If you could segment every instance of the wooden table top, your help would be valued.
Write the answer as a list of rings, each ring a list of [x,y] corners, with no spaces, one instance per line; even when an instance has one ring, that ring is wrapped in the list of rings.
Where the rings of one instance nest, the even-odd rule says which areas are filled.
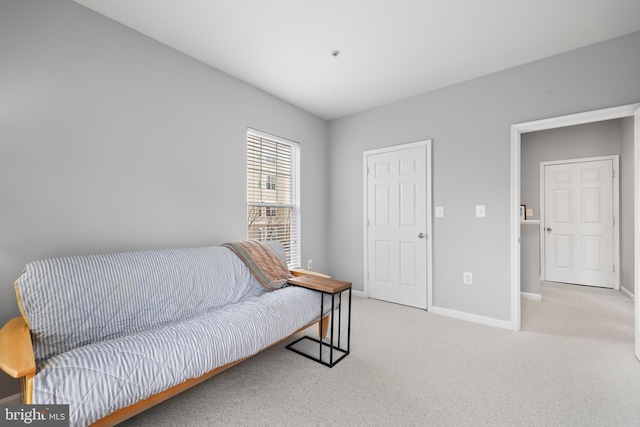
[[[351,282],[342,281],[316,276],[304,275],[288,279],[289,283],[311,289],[328,293],[335,294],[351,288],[352,284]]]

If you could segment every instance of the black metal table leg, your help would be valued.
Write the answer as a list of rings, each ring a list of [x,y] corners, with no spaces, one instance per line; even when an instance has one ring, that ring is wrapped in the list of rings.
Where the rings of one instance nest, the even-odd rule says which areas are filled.
[[[333,299],[334,295],[331,295],[332,299],[332,310],[329,315],[331,316],[330,323],[330,332],[329,343],[325,343],[322,337],[319,339],[307,336],[300,338],[285,347],[286,348],[308,358],[331,368],[334,366],[350,353],[350,340],[351,300],[351,289],[349,289],[349,299],[347,319],[347,343],[346,348],[342,348],[341,343],[341,321],[342,302],[340,297],[340,304],[338,308],[338,339],[334,339],[335,330],[334,323],[334,319],[335,303]],[[310,340],[316,342],[319,346],[319,358],[300,350],[296,349],[294,346],[304,340]],[[328,362],[324,361],[322,357],[324,346],[328,347],[330,353]],[[334,361],[334,351],[342,353]],[[324,304],[322,300],[321,304],[322,312],[324,312]],[[324,299],[324,294],[322,298]]]
[[[321,297],[320,308],[320,321],[322,321],[324,313],[324,296],[327,295],[331,297],[331,310],[328,315],[330,315],[330,332],[329,343],[326,343],[324,338],[317,339],[307,336],[300,338],[286,346],[286,348],[317,362],[329,367],[334,366],[350,353],[350,346],[352,293],[351,284],[347,282],[328,281],[332,284],[330,287],[325,286],[321,288],[313,287],[314,283],[296,283],[292,281],[291,284],[308,288],[320,292]],[[342,311],[343,307],[342,292],[349,290],[348,310],[347,317],[347,339],[346,348],[342,348]],[[304,340],[311,340],[319,345],[319,350],[318,357],[314,356],[296,348],[295,345]],[[335,330],[334,321],[336,308],[334,303],[337,295],[339,304],[337,316],[338,320],[338,334],[337,341],[334,336]],[[323,346],[327,346],[330,353],[328,359],[328,363],[323,360]],[[334,352],[339,352],[338,357],[334,359]],[[336,283],[340,287],[334,287]]]

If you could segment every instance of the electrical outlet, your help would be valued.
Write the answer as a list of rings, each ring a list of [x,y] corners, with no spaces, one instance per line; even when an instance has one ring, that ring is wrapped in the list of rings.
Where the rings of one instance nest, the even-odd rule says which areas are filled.
[[[312,260],[308,260],[307,270],[308,268],[308,270],[312,270],[313,268],[313,262]]]
[[[473,274],[469,272],[464,272],[463,275],[463,284],[473,284]]]
[[[485,217],[486,215],[485,205],[476,205],[476,217]]]
[[[435,216],[439,218],[444,217],[444,207],[442,206],[436,206],[435,209]]]

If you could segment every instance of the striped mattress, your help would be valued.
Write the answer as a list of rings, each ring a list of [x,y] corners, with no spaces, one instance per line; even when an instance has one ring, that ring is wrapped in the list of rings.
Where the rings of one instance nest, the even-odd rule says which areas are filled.
[[[220,247],[157,250],[42,260],[28,265],[16,284],[21,310],[31,329],[38,374],[33,379],[33,404],[69,404],[71,426],[88,425],[114,412],[190,379],[199,377],[213,369],[254,354],[291,334],[303,326],[319,320],[320,293],[297,287],[286,287],[269,293],[257,283],[244,264],[228,249]]]

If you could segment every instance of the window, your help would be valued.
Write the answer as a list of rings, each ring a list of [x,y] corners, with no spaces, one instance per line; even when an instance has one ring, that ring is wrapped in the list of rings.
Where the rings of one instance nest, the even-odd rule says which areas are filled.
[[[296,267],[300,265],[300,250],[299,165],[299,144],[257,131],[249,129],[247,133],[247,237],[251,239],[262,240],[277,240],[283,243],[287,259],[287,264],[291,267]]]
[[[265,188],[265,189],[270,190],[276,190],[276,177],[272,175],[266,175]]]

